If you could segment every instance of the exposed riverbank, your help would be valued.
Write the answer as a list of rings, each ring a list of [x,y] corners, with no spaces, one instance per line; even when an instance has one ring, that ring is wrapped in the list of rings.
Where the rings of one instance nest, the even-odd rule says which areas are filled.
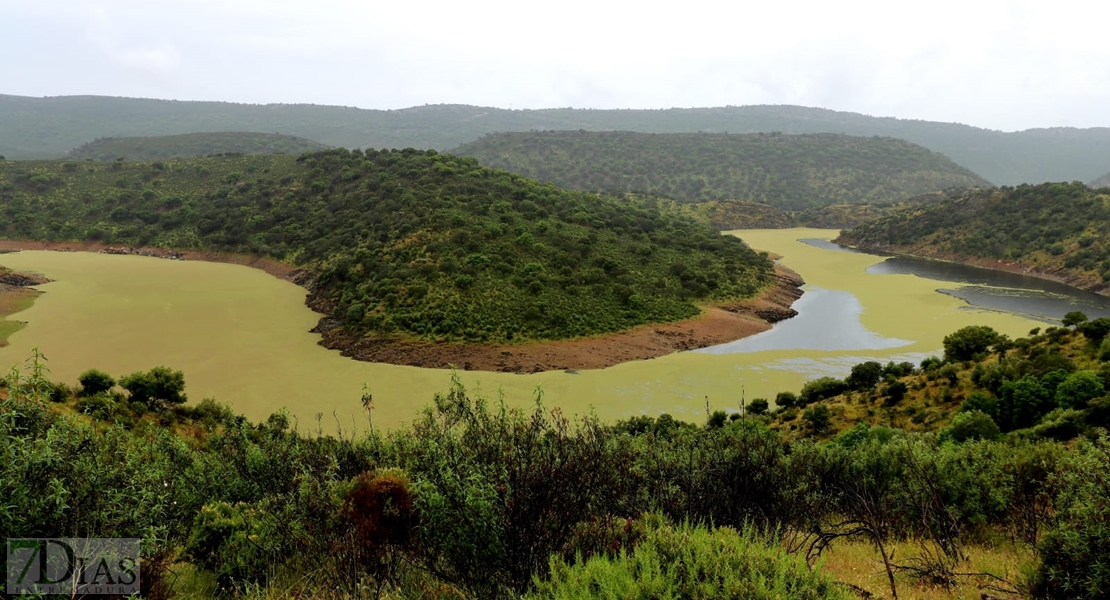
[[[798,273],[777,265],[773,282],[753,299],[704,307],[698,317],[673,323],[647,324],[627,331],[572,340],[495,345],[488,344],[437,343],[420,340],[355,336],[337,326],[325,315],[312,331],[322,334],[320,344],[357,360],[407,366],[519,373],[533,373],[556,370],[600,369],[626,362],[660,357],[674,352],[702,348],[730,342],[768,330],[774,323],[796,315],[790,306],[801,295],[804,282]],[[312,276],[303,270],[269,258],[228,253],[129,247],[92,242],[37,242],[0,240],[0,251],[36,250],[97,252],[102,254],[131,255],[177,260],[199,260],[249,266],[305,287],[310,293],[305,303],[316,312],[326,315],[327,309],[312,292]]]
[[[887,244],[864,244],[852,238],[841,235],[831,242],[867,252],[875,252],[944,261],[1020,274],[1065,284],[1082,290],[1110,296],[1110,283],[1103,282],[1100,278],[1061,266],[1053,267],[1017,261],[1011,261],[966,255],[942,251],[933,246],[926,245],[906,246]]]
[[[339,350],[346,356],[364,361],[433,368],[454,367],[465,370],[529,373],[558,370],[599,369],[630,361],[655,358],[680,351],[697,349],[729,342],[769,330],[774,323],[798,314],[790,307],[803,293],[800,287],[805,283],[798,274],[782,266],[776,266],[774,282],[753,299],[703,308],[701,315],[692,319],[671,323],[643,325],[627,331],[579,339],[509,345],[438,343],[390,338],[366,338],[353,336],[338,327],[329,328],[325,319],[316,330],[324,336],[320,343],[326,347]]]

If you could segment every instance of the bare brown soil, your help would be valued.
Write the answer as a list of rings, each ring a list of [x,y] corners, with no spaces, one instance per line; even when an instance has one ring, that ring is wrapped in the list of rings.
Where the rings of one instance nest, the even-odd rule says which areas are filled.
[[[799,275],[785,268],[777,265],[775,282],[754,299],[725,305],[705,307],[700,316],[680,322],[642,326],[623,332],[573,340],[506,345],[442,343],[374,337],[358,338],[339,328],[327,330],[324,320],[322,345],[341,351],[343,355],[366,361],[435,368],[455,367],[459,369],[527,373],[555,370],[599,369],[630,361],[655,358],[679,351],[696,349],[732,341],[771,329],[771,324],[798,314],[789,306],[803,294],[799,287],[804,283]]]
[[[441,343],[384,337],[358,337],[337,326],[325,315],[315,330],[323,334],[320,344],[357,360],[422,367],[530,373],[553,370],[598,369],[630,361],[654,358],[679,351],[696,349],[732,341],[768,330],[771,324],[798,314],[789,307],[803,293],[801,276],[777,264],[774,282],[755,298],[745,301],[704,307],[700,316],[675,323],[646,325],[623,332],[573,340],[500,345],[484,344]],[[272,275],[312,289],[312,278],[305,271],[268,258],[237,254],[114,246],[93,242],[39,242],[0,240],[0,251],[29,250],[80,251],[140,255],[171,259],[234,263],[261,269]],[[326,315],[328,307],[311,292],[307,302],[311,308]]]

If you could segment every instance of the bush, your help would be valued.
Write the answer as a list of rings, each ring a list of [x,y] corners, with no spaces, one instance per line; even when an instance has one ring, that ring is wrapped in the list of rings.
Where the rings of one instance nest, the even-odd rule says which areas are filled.
[[[1105,591],[1110,589],[1110,563],[1105,559],[1110,553],[1110,442],[1104,437],[1095,442],[1081,445],[1078,451],[1068,457],[1055,482],[1061,491],[1057,501],[1058,526],[1047,533],[1039,546],[1042,561],[1032,580],[1032,595],[1037,598],[1058,599],[1088,599],[1105,598]]]
[[[153,367],[149,372],[137,372],[122,378],[118,384],[130,393],[132,401],[141,402],[151,407],[160,402],[171,404],[180,404],[185,403],[187,399],[183,392],[185,385],[183,371],[175,371],[163,366]]]
[[[769,403],[766,399],[760,398],[752,400],[747,407],[748,412],[754,415],[761,415],[767,413],[769,409]]]
[[[957,414],[950,425],[941,432],[940,436],[941,440],[950,440],[960,443],[972,439],[991,440],[996,439],[1000,434],[1000,429],[992,418],[987,414],[978,410],[971,410]]]
[[[186,555],[196,564],[214,573],[221,587],[231,587],[243,584],[263,581],[271,574],[273,566],[269,557],[262,544],[267,536],[263,524],[270,520],[260,517],[255,509],[243,504],[230,504],[226,502],[216,502],[204,506],[198,514],[185,547]]]
[[[1104,339],[1100,346],[1098,354],[1098,359],[1105,362],[1110,360],[1110,338],[1106,338],[1108,339]]]
[[[895,381],[886,386],[884,393],[889,403],[894,404],[900,402],[908,391],[908,386],[903,382],[899,381]]]
[[[816,434],[823,434],[828,432],[831,427],[831,412],[827,405],[819,404],[805,409],[803,417],[812,432]]]
[[[755,600],[788,598],[801,600],[816,599],[847,599],[852,597],[830,578],[817,571],[810,571],[802,558],[789,555],[772,542],[761,540],[749,528],[739,532],[734,529],[663,525],[648,530],[630,553],[622,553],[616,557],[598,556],[572,564],[560,558],[552,559],[550,579],[535,581],[536,589],[526,599],[554,598],[569,600],[604,598],[709,598]]]
[[[988,415],[993,419],[997,419],[998,415],[999,405],[998,399],[980,391],[975,391],[968,396],[961,405],[959,409],[960,412],[980,411]]]
[[[79,375],[78,380],[81,386],[79,396],[94,396],[111,390],[116,384],[115,379],[109,375],[96,369],[91,369]]]
[[[1083,335],[1094,343],[1101,343],[1110,333],[1110,318],[1103,317],[1082,324],[1077,328]]]
[[[793,392],[779,392],[775,398],[775,403],[779,410],[787,409],[795,406],[797,402],[797,397]]]
[[[1105,391],[1103,384],[1097,373],[1091,371],[1078,371],[1069,375],[1056,387],[1055,398],[1057,405],[1063,408],[1084,409],[1090,400],[1104,395]]]
[[[822,400],[834,397],[846,391],[848,387],[844,381],[831,377],[823,377],[804,383],[798,397],[799,405],[804,406]]]
[[[946,361],[961,361],[972,360],[989,350],[999,339],[999,334],[989,326],[968,326],[946,336],[943,340]]]
[[[845,381],[846,386],[851,390],[860,391],[868,391],[875,387],[882,378],[884,374],[885,370],[882,364],[876,361],[869,361],[852,366],[850,374]]]

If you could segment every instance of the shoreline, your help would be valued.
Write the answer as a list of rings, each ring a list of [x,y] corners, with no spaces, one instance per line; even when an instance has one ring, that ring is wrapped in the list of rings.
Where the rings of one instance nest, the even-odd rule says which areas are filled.
[[[1092,278],[1075,274],[1065,270],[1046,270],[1039,266],[1021,262],[970,256],[951,253],[882,245],[858,245],[850,241],[837,241],[842,238],[838,237],[831,242],[867,253],[882,253],[894,256],[902,256],[964,265],[1023,275],[1066,285],[1085,292],[1089,292],[1110,297],[1110,283],[1095,283]]]
[[[312,278],[306,271],[269,258],[211,251],[183,251],[143,247],[117,246],[96,242],[51,242],[0,240],[0,251],[37,250],[71,252],[75,251],[144,256],[174,260],[196,260],[237,264],[262,270],[273,276],[296,284],[309,291],[304,304],[321,316],[312,331],[323,334],[318,344],[355,360],[406,366],[517,373],[533,373],[558,370],[573,371],[604,368],[627,362],[661,357],[679,351],[692,350],[729,342],[769,330],[774,323],[797,315],[790,305],[802,295],[803,279],[796,273],[776,263],[772,282],[755,297],[741,301],[704,306],[700,315],[683,321],[642,325],[627,331],[568,340],[531,342],[522,344],[460,344],[384,338],[361,338],[329,326],[329,315],[320,311],[312,289]]]

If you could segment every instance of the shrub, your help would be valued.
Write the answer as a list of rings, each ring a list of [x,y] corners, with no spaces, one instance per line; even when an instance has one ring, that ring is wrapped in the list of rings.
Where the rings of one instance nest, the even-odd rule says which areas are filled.
[[[116,385],[115,379],[109,375],[96,369],[91,369],[79,375],[78,380],[81,386],[79,396],[92,396],[109,391]]]
[[[649,530],[630,552],[623,552],[616,557],[598,556],[572,564],[560,558],[552,559],[550,579],[535,581],[536,589],[526,599],[555,598],[566,600],[604,598],[710,598],[755,600],[788,598],[801,600],[816,599],[847,599],[852,597],[819,571],[810,571],[801,557],[791,556],[771,542],[762,540],[751,530],[664,525]]]
[[[884,368],[882,364],[876,361],[868,361],[853,366],[849,375],[844,382],[849,389],[857,391],[868,391],[875,387],[884,375]]]
[[[979,411],[988,415],[993,419],[997,419],[998,415],[999,405],[998,399],[980,391],[975,391],[968,396],[961,405],[959,409],[960,412]]]
[[[959,361],[972,360],[977,356],[986,352],[999,340],[999,335],[993,328],[986,326],[968,326],[946,336],[943,340],[946,361]]]
[[[1104,437],[1095,442],[1081,445],[1078,451],[1068,457],[1055,482],[1061,490],[1057,503],[1058,526],[1047,533],[1039,547],[1042,560],[1032,580],[1032,595],[1037,598],[1058,599],[1089,599],[1104,598],[1106,589],[1110,589],[1110,562],[1105,560],[1110,551],[1110,442]]]
[[[786,391],[778,393],[775,398],[775,403],[779,410],[787,409],[793,407],[797,402],[797,397],[794,393]]]
[[[1085,337],[1095,343],[1102,342],[1110,333],[1110,318],[1103,317],[1082,324],[1077,328]]]
[[[263,525],[268,519],[260,518],[256,510],[246,505],[215,502],[204,506],[197,516],[185,547],[186,555],[198,565],[216,574],[217,580],[222,587],[230,587],[247,583],[264,581],[272,570],[271,561],[263,547],[266,536]]]
[[[846,391],[848,387],[844,381],[831,377],[822,377],[805,383],[798,396],[799,404],[803,406],[822,400],[834,397]]]
[[[803,412],[803,417],[812,432],[816,434],[823,434],[828,432],[831,427],[831,412],[827,405],[819,404],[808,408]]]
[[[761,415],[767,413],[769,407],[769,403],[766,399],[760,398],[752,400],[747,407],[748,412],[754,415]]]
[[[895,381],[886,386],[884,393],[889,403],[894,404],[900,402],[908,391],[907,385],[903,382],[899,381]]]
[[[1090,400],[1101,396],[1106,392],[1099,375],[1092,371],[1078,371],[1071,374],[1055,388],[1055,398],[1057,405],[1063,408],[1084,409]]]
[[[940,436],[941,440],[950,440],[960,443],[973,439],[992,440],[997,438],[1000,434],[1000,429],[992,418],[987,413],[977,410],[959,412],[955,417],[950,425],[941,432]]]
[[[183,392],[185,385],[183,371],[175,371],[163,366],[153,367],[149,372],[137,372],[122,378],[119,384],[131,394],[132,401],[141,402],[152,407],[159,402],[164,402],[170,404],[183,404],[187,399]]]

